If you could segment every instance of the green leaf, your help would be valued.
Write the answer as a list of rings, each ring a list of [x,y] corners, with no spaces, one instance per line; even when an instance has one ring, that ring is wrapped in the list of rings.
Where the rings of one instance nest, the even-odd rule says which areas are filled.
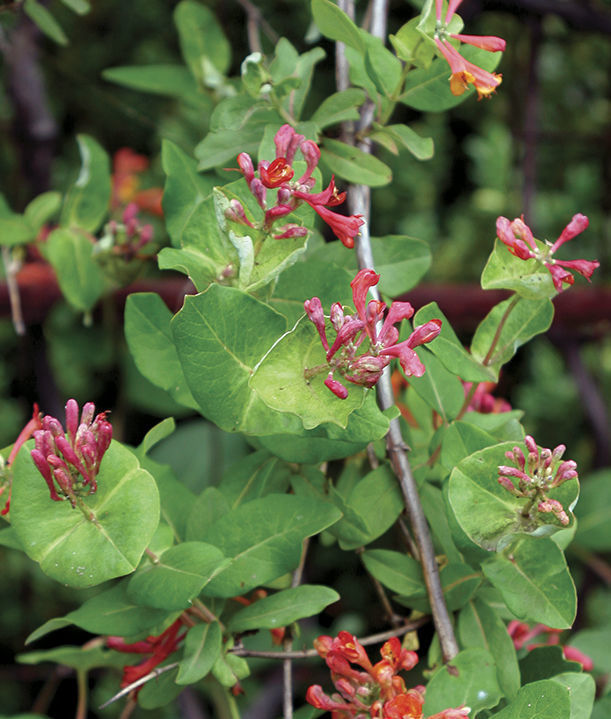
[[[492,445],[496,444],[496,439],[490,434],[467,422],[461,421],[455,421],[450,424],[443,434],[442,447],[440,459],[443,466],[450,472],[462,460],[477,451]]]
[[[41,4],[36,0],[25,0],[23,7],[24,12],[45,35],[60,45],[68,45],[68,39],[62,28],[49,11]]]
[[[147,710],[154,709],[165,706],[171,702],[183,691],[183,687],[176,684],[178,668],[174,668],[165,672],[152,681],[145,683],[138,694],[138,705],[143,709]],[[161,668],[166,664],[172,663],[172,659],[161,664],[157,668]]]
[[[173,315],[157,293],[131,293],[127,299],[125,309],[125,335],[129,349],[140,372],[152,383],[168,392],[175,401],[188,407],[197,408],[196,404],[187,385],[173,340],[170,324]]]
[[[461,609],[458,618],[458,634],[461,646],[465,648],[481,647],[486,650],[495,658],[497,677],[501,690],[507,698],[512,699],[517,693],[520,687],[521,681],[515,647],[504,623],[495,611],[486,603],[476,597]]]
[[[469,706],[474,717],[481,710],[491,708],[497,705],[502,696],[497,680],[495,662],[491,653],[482,648],[470,648],[460,652],[449,664],[441,667],[435,672],[427,685],[423,712],[428,716],[452,707]]]
[[[366,49],[358,29],[352,20],[339,7],[329,0],[312,0],[312,12],[315,23],[322,34],[330,40],[342,42],[358,51],[359,53],[364,54]]]
[[[94,245],[89,237],[75,229],[58,228],[49,235],[46,245],[47,258],[55,270],[58,282],[63,294],[69,303],[78,310],[87,311],[93,307],[104,291],[104,280],[102,270],[93,258]]]
[[[25,244],[34,240],[36,236],[36,233],[26,218],[21,215],[14,213],[8,213],[0,217],[0,246],[12,247],[21,244]]]
[[[128,587],[128,596],[138,604],[159,609],[182,610],[189,607],[192,599],[198,595],[209,581],[228,564],[223,555],[216,547],[202,542],[184,542],[163,552],[159,560],[148,564],[138,570],[130,580]]]
[[[316,297],[320,298],[323,308],[330,308],[334,302],[349,304],[352,299],[350,284],[354,274],[322,259],[317,254],[316,259],[309,258],[305,261],[298,262],[283,272],[279,277],[274,289],[274,293],[269,302],[271,306],[286,317],[291,327],[304,315],[304,301]]]
[[[505,452],[513,449],[515,442],[504,442],[478,451],[463,459],[453,470],[449,480],[448,495],[451,506],[459,524],[472,541],[490,552],[502,548],[513,534],[523,532],[541,534],[551,534],[564,527],[549,513],[540,513],[533,507],[526,517],[523,513],[530,500],[526,498],[515,497],[498,482],[498,467],[507,463]],[[578,496],[578,483],[576,479],[568,481],[549,493],[550,497],[561,502],[574,523],[571,510]]]
[[[36,235],[44,224],[50,220],[59,210],[61,206],[61,193],[51,191],[43,193],[32,200],[27,206],[24,212],[24,217],[32,229]]]
[[[394,592],[406,596],[417,595],[423,593],[424,583],[421,567],[418,561],[400,552],[382,549],[374,549],[363,552],[360,556],[369,573],[385,586]]]
[[[271,308],[239,290],[214,284],[201,294],[186,297],[184,306],[171,323],[174,339],[185,376],[195,399],[205,416],[226,431],[240,431],[257,434],[288,431],[298,423],[297,432],[302,426],[296,418],[270,411],[254,393],[248,383],[255,367],[261,358],[286,330],[286,320]]]
[[[365,59],[365,67],[370,77],[374,81],[379,92],[384,96],[391,98],[399,91],[402,78],[402,64],[384,45],[378,38],[374,38],[367,43]]]
[[[436,318],[442,320],[441,331],[434,342],[428,344],[428,349],[440,359],[444,366],[465,381],[478,382],[494,380],[495,376],[494,372],[477,361],[473,357],[464,347],[458,338],[449,322],[436,302],[432,302],[419,309],[413,319],[414,326],[418,326]]]
[[[324,608],[340,599],[339,594],[330,588],[323,586],[305,584],[300,586],[284,590],[259,600],[240,610],[230,619],[228,629],[233,632],[242,632],[260,629],[273,629],[286,626],[300,619],[319,614]]]
[[[390,235],[382,237],[372,237],[371,242],[376,270],[381,276],[378,286],[381,292],[389,297],[397,297],[416,286],[429,269],[431,262],[431,255],[428,243],[422,240],[404,235]],[[347,251],[341,243],[335,242],[322,246],[312,253],[311,259],[318,262],[333,263],[334,266],[351,271],[351,280],[358,270],[355,254]],[[349,300],[343,300],[344,294],[336,296],[333,301],[340,301],[344,304],[348,304]],[[313,292],[308,298],[317,294]],[[330,306],[323,302],[324,307]],[[350,291],[345,287],[344,292]]]
[[[59,222],[62,226],[75,227],[93,233],[97,230],[108,213],[111,191],[110,164],[108,156],[104,149],[92,138],[86,135],[78,135],[77,139],[81,160],[81,167],[78,177],[67,193]]]
[[[611,511],[611,470],[601,470],[588,476],[586,481],[582,484],[577,512],[578,524],[575,542],[580,546],[595,552],[608,552],[611,548],[611,534],[609,530],[609,519]]]
[[[501,593],[508,607],[519,619],[542,623],[554,628],[565,629],[571,626],[575,618],[577,601],[575,587],[562,552],[552,540],[545,537],[536,537],[521,535],[501,552],[483,562],[482,569],[485,575]]]
[[[244,503],[223,516],[206,529],[205,540],[218,547],[226,557],[232,558],[232,563],[207,585],[204,593],[210,596],[229,597],[244,593],[255,587],[273,580],[294,569],[299,563],[303,540],[334,524],[341,516],[340,512],[328,503],[291,495],[269,495],[263,498]]]
[[[364,103],[366,96],[362,90],[357,88],[348,88],[350,89],[335,93],[326,98],[318,107],[311,118],[311,122],[315,123],[319,129],[339,123],[358,119],[359,115],[358,108]]]
[[[208,526],[229,512],[231,507],[226,497],[215,487],[208,487],[201,492],[197,500],[192,504],[187,523],[186,536],[188,540],[201,541],[206,539],[208,530]]]
[[[611,646],[611,625],[607,624],[606,626],[599,627],[591,629],[585,629],[578,632],[570,638],[568,645],[576,648],[591,658],[593,662],[596,671],[602,673],[607,674],[611,673],[611,655],[609,651],[609,646]]]
[[[195,231],[206,229],[212,222],[213,217],[206,223],[191,225],[198,217],[198,211],[206,198],[211,195],[213,184],[212,179],[204,177],[197,172],[197,163],[176,145],[168,140],[164,140],[162,144],[162,164],[166,177],[162,203],[167,228],[174,246],[180,247],[188,243]]]
[[[451,562],[441,569],[440,578],[444,594],[444,599],[449,610],[454,611],[464,606],[474,594],[480,585],[482,580],[481,574],[468,565],[461,562]],[[394,598],[397,602],[412,609],[425,613],[430,613],[431,609],[429,600],[424,583],[424,579],[422,579],[420,590],[409,596],[401,595]]]
[[[445,59],[436,58],[428,68],[411,70],[407,75],[402,94],[399,101],[417,110],[424,111],[440,112],[456,106],[460,104],[474,93],[475,89],[470,89],[460,96],[456,96],[451,93],[449,80],[452,73]],[[466,48],[463,44],[460,50],[462,57],[488,71],[494,70],[500,61],[502,53],[493,53],[471,46]]]
[[[343,142],[325,137],[321,149],[321,159],[330,169],[333,173],[351,182],[376,187],[384,186],[390,183],[392,179],[392,171],[387,165],[374,156]]]
[[[226,498],[233,509],[243,502],[253,500],[271,493],[283,493],[289,486],[291,473],[290,468],[280,460],[265,450],[259,450],[230,465],[224,475],[218,488]]]
[[[39,563],[43,571],[57,581],[75,587],[88,587],[134,571],[158,524],[159,518],[159,497],[153,478],[140,467],[133,453],[113,440],[103,459],[97,479],[98,487],[97,492],[84,498],[84,503],[96,520],[90,520],[77,508],[72,508],[69,502],[52,502],[46,484],[27,451],[21,450],[13,465],[14,479],[11,508],[11,521],[29,557]]]
[[[567,688],[559,683],[549,680],[544,680],[528,684],[520,689],[516,698],[502,710],[494,715],[494,719],[571,719],[570,694]]]
[[[554,313],[553,304],[548,300],[528,300],[521,297],[510,311],[500,335],[497,339],[493,353],[488,363],[489,367],[493,370],[497,380],[500,367],[511,359],[519,347],[538,334],[544,332],[550,327]],[[510,298],[494,306],[478,327],[471,343],[471,353],[477,361],[483,362],[491,347],[501,320],[515,299]]]
[[[83,15],[89,12],[91,8],[89,0],[62,0],[60,1],[74,12],[80,15]]]
[[[556,675],[568,672],[576,672],[581,670],[581,665],[577,662],[566,660],[564,657],[563,647],[559,645],[551,646],[537,646],[529,650],[527,654],[520,660],[519,665],[523,684],[528,684],[532,682],[555,677]]]
[[[501,241],[497,239],[491,254],[482,273],[481,280],[482,289],[511,289],[524,298],[534,300],[552,299],[557,293],[554,287],[550,272],[536,259],[523,260],[513,255]]]
[[[293,413],[301,419],[306,429],[312,429],[325,422],[333,423],[346,428],[349,415],[363,404],[366,391],[363,387],[351,384],[347,399],[339,400],[323,383],[328,373],[326,357],[317,330],[310,321],[304,318],[291,330],[283,335],[257,365],[250,380],[249,385],[263,402],[275,411]],[[307,380],[305,371],[323,365],[324,371]]]
[[[459,379],[443,365],[431,351],[423,347],[419,347],[416,351],[426,370],[422,377],[409,377],[409,384],[419,396],[447,422],[457,416],[461,409],[465,398],[463,386]]]
[[[118,668],[122,666],[124,659],[103,647],[62,646],[51,649],[31,652],[16,655],[15,659],[22,664],[34,665],[44,662],[52,662],[70,667],[78,672],[87,672],[94,668],[101,667],[114,667]]]
[[[338,538],[341,549],[350,550],[368,544],[386,532],[395,521],[403,509],[403,498],[396,477],[388,465],[384,464],[362,478],[347,497],[342,497],[347,509],[345,517],[330,530]]]
[[[420,15],[413,18],[402,26],[395,35],[389,35],[389,39],[398,57],[402,60],[410,63],[418,67],[425,68],[429,66],[435,54],[435,50],[430,43],[426,41],[417,27],[421,20]]]
[[[194,683],[200,680],[209,673],[220,654],[222,643],[222,632],[218,622],[213,622],[209,624],[197,624],[189,629],[185,641],[184,656],[180,663],[176,684],[183,685]]]
[[[69,613],[65,617],[51,619],[30,634],[26,640],[26,645],[53,631],[72,624],[92,634],[131,636],[150,629],[164,621],[168,617],[168,612],[141,606],[136,604],[128,598],[127,591],[128,580],[124,580],[110,588],[85,601],[79,608]]]
[[[553,681],[568,689],[570,698],[570,719],[582,719],[582,717],[590,717],[593,707],[596,691],[596,685],[593,677],[589,674],[577,672],[569,672],[558,675],[552,678]]]
[[[104,69],[101,76],[107,81],[136,90],[166,96],[183,98],[187,100],[198,93],[197,84],[189,71],[183,65],[157,64],[149,65],[122,66]]]
[[[406,149],[418,160],[427,160],[432,158],[434,154],[434,146],[433,139],[429,137],[422,137],[415,132],[412,128],[404,124],[397,124],[385,126],[374,126],[375,130],[370,135],[371,139],[378,142],[397,154],[399,147]]]
[[[213,12],[202,4],[189,0],[182,0],[176,7],[174,14],[174,21],[178,31],[181,51],[184,59],[196,79],[204,85],[213,87],[218,84],[217,73],[223,75],[228,71],[231,61],[231,47],[224,33]],[[217,72],[211,72],[214,68]]]

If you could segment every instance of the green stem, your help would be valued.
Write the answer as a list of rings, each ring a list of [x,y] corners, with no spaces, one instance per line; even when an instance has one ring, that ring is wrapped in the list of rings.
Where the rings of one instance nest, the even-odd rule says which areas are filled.
[[[519,295],[515,294],[502,316],[494,335],[489,349],[482,362],[483,367],[488,367],[492,362],[493,356],[496,349],[506,323],[511,313],[520,299]],[[470,404],[480,383],[473,383],[456,418],[456,421],[462,419]]]
[[[287,123],[293,127],[296,125],[296,121],[287,111],[282,105],[281,101],[277,97],[273,89],[270,93],[270,98],[274,107],[278,113]]]
[[[82,670],[76,670],[78,698],[77,707],[75,719],[86,719],[87,713],[87,673]]]
[[[230,694],[228,690],[215,681],[208,682],[209,694],[215,709],[214,716],[218,719],[241,719],[240,713],[235,698]]]

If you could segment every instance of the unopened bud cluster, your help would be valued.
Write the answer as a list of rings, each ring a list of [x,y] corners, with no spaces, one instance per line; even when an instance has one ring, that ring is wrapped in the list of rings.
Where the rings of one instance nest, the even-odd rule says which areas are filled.
[[[342,630],[336,638],[321,636],[313,643],[331,671],[331,677],[337,691],[328,696],[319,685],[312,685],[307,690],[306,699],[312,706],[331,712],[334,719],[422,719],[425,688],[420,685],[408,690],[399,672],[411,670],[418,662],[417,654],[402,647],[396,636],[385,642],[380,651],[382,659],[375,664],[371,663],[364,648],[353,635]],[[447,709],[434,715],[428,719],[463,719],[471,713],[469,707]]]
[[[99,255],[107,253],[120,257],[127,262],[137,258],[140,251],[151,242],[153,235],[153,227],[149,224],[142,224],[138,216],[139,208],[136,203],[130,202],[123,212],[121,223],[113,219],[105,225],[104,234],[95,245],[95,254]]]
[[[567,447],[559,445],[553,450],[545,448],[539,449],[534,439],[528,434],[525,438],[526,454],[517,446],[506,453],[506,457],[512,461],[514,466],[502,465],[498,467],[500,484],[515,496],[530,499],[527,508],[535,507],[540,513],[552,513],[565,527],[570,521],[561,503],[548,497],[547,493],[568,480],[577,478],[576,463],[571,460],[561,461]]]
[[[30,452],[34,463],[44,478],[49,488],[51,499],[55,501],[69,500],[74,507],[77,498],[95,492],[97,488],[96,479],[102,459],[112,440],[112,426],[106,419],[106,412],[95,415],[95,405],[91,402],[86,403],[83,407],[79,422],[79,406],[73,398],[66,403],[66,432],[57,418],[47,415],[42,420],[42,429],[34,431],[35,448]]]
[[[350,382],[369,388],[376,384],[393,357],[397,357],[406,376],[423,376],[425,368],[413,348],[431,341],[439,335],[442,321],[435,319],[415,328],[407,340],[398,343],[399,331],[394,325],[412,316],[414,311],[409,302],[393,302],[385,318],[386,304],[377,300],[367,301],[367,294],[370,288],[378,283],[380,276],[371,269],[364,269],[358,272],[351,284],[356,315],[345,314],[341,303],[333,303],[330,312],[330,322],[336,334],[333,344],[329,345],[325,326],[326,322],[321,302],[318,296],[306,301],[304,305],[307,316],[316,327],[326,354],[327,365],[305,370],[306,380],[323,370],[330,370],[324,383],[339,399],[346,399],[349,390],[333,377],[336,371]]]

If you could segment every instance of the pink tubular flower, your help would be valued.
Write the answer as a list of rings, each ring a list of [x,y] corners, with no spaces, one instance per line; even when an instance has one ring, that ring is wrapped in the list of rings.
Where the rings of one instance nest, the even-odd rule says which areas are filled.
[[[397,358],[406,375],[423,376],[425,369],[414,350],[418,346],[433,340],[440,332],[441,320],[435,319],[415,328],[406,341],[398,342],[399,332],[395,324],[412,317],[414,310],[409,302],[393,302],[383,322],[386,305],[378,300],[367,301],[367,294],[370,288],[378,283],[380,276],[371,269],[363,269],[358,272],[351,284],[356,315],[345,315],[342,307],[336,302],[331,309],[330,322],[337,335],[331,347],[326,334],[325,318],[320,299],[315,297],[303,303],[306,314],[316,327],[326,354],[327,365],[305,371],[307,379],[328,368],[330,371],[324,383],[338,398],[345,399],[348,393],[345,387],[332,377],[336,370],[348,381],[369,388],[374,386],[393,357]],[[361,346],[368,347],[364,353],[357,354]]]
[[[472,84],[478,93],[478,99],[489,96],[502,83],[502,75],[488,72],[466,60],[450,42],[449,38],[492,52],[505,51],[506,44],[503,39],[495,36],[477,36],[452,33],[448,31],[448,26],[460,4],[463,0],[450,0],[445,17],[442,21],[442,12],[443,0],[435,0],[436,12],[436,24],[434,36],[434,40],[439,50],[450,66],[452,74],[450,80],[451,93],[457,96],[462,95]]]
[[[227,219],[268,233],[276,220],[294,211],[303,202],[307,202],[327,224],[347,248],[354,247],[354,240],[364,222],[360,215],[346,216],[335,213],[328,208],[340,205],[345,200],[345,193],[337,193],[333,177],[327,189],[317,193],[311,193],[315,181],[312,175],[320,159],[320,150],[313,140],[307,140],[286,123],[278,131],[274,139],[277,157],[271,162],[261,161],[258,166],[258,177],[256,177],[253,162],[248,153],[240,153],[237,159],[239,171],[244,177],[250,190],[265,213],[263,221],[258,224],[253,224],[235,207],[230,206],[225,212]],[[272,236],[276,239],[300,237],[307,235],[307,230],[297,225],[291,224],[286,228],[282,228]],[[292,165],[298,149],[306,163],[306,170],[297,180],[294,176],[295,172]],[[267,190],[277,190],[276,201],[273,207],[267,207]]]
[[[531,628],[528,624],[515,620],[511,620],[507,627],[508,632],[513,641],[516,650],[522,649],[525,645],[528,651],[538,647],[559,644],[561,630],[554,629],[542,624],[538,624]],[[584,671],[592,671],[593,667],[593,662],[591,658],[572,646],[561,646],[565,660],[579,662],[582,666]],[[528,644],[526,643],[542,634],[547,634],[546,641]]]
[[[66,405],[66,433],[58,419],[47,415],[43,418],[41,428],[33,432],[35,447],[31,452],[32,459],[47,483],[52,501],[68,499],[74,507],[77,496],[94,493],[97,488],[96,479],[103,456],[108,448],[112,438],[112,426],[106,419],[106,412],[98,413],[94,419],[95,405],[91,402],[86,403],[83,407],[79,422],[79,410],[77,402],[71,398]]]
[[[584,276],[589,282],[595,269],[601,265],[598,261],[578,260],[563,261],[554,259],[553,255],[560,246],[584,231],[589,226],[588,217],[576,213],[553,244],[546,240],[544,248],[540,248],[534,238],[531,230],[524,221],[523,217],[516,218],[511,222],[505,217],[498,217],[496,225],[498,238],[505,244],[513,255],[523,260],[535,259],[546,267],[551,275],[555,289],[560,293],[563,289],[563,283],[570,285],[574,284],[574,277],[569,270],[573,270]]]
[[[346,632],[340,632],[337,638],[320,637],[313,643],[331,671],[331,675],[336,691],[329,697],[319,685],[309,686],[306,695],[306,701],[316,708],[330,711],[333,719],[423,719],[423,709],[425,689],[422,685],[408,689],[398,672],[411,670],[418,662],[417,654],[401,647],[399,640],[395,637],[386,642],[380,650],[382,659],[373,666],[363,647],[356,638]],[[468,706],[456,709],[446,709],[429,719],[464,719],[470,712]],[[351,664],[359,665],[359,670],[352,668]]]
[[[490,393],[497,385],[493,382],[480,382],[477,386],[469,404],[467,410],[483,413],[501,413],[511,411],[511,406],[505,399],[495,397]],[[463,386],[466,397],[468,395],[474,383],[463,381]]]
[[[176,621],[171,624],[164,632],[157,636],[149,636],[145,640],[127,644],[122,637],[112,636],[107,637],[106,644],[110,649],[124,653],[148,654],[150,656],[138,664],[124,667],[121,688],[126,687],[148,674],[179,648],[180,643],[186,635],[186,631],[179,635],[179,631],[184,622],[180,616]],[[135,690],[135,696],[139,692],[139,688]]]
[[[528,435],[525,438],[525,445],[528,452],[527,457],[519,446],[504,454],[515,466],[502,465],[498,467],[499,477],[497,482],[515,496],[528,499],[529,514],[535,509],[541,513],[552,513],[563,526],[570,524],[570,519],[560,502],[547,496],[548,492],[568,480],[578,477],[575,461],[561,461],[566,448],[564,445],[558,445],[553,451],[546,448],[540,450],[532,437]]]

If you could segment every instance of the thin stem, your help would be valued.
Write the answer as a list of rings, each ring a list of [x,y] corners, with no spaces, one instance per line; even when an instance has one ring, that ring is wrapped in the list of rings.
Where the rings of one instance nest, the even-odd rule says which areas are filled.
[[[262,28],[269,40],[276,43],[280,37],[266,20],[261,11],[254,3],[249,0],[238,0],[238,4],[242,6],[247,15],[247,28],[250,51],[261,51],[261,46],[259,36],[259,27]]]
[[[75,715],[75,719],[86,719],[87,713],[87,672],[82,670],[77,670],[76,674],[77,680],[77,687],[78,695],[77,710]]]
[[[286,656],[283,661],[283,719],[292,719],[293,715],[293,694],[292,671],[292,659]],[[291,584],[292,589],[297,587],[301,582],[310,539],[306,538],[303,543],[301,556],[299,564],[293,573]],[[287,654],[292,648],[292,637],[289,629],[287,635],[283,642],[283,648]]]
[[[195,614],[201,618],[207,623],[218,622],[222,631],[224,631],[225,628],[223,624],[215,614],[209,609],[206,606],[200,599],[196,598],[193,601],[193,606],[188,610]]]
[[[128,719],[133,713],[137,706],[137,700],[133,697],[129,697],[120,715],[119,719]]]
[[[439,638],[444,661],[449,662],[458,652],[458,646],[454,634],[451,619],[445,603],[431,536],[424,514],[411,468],[407,458],[406,447],[398,420],[392,419],[387,437],[387,448],[392,466],[398,479],[419,554],[434,621]],[[350,185],[348,192],[348,201],[351,214],[361,214],[366,221],[356,244],[357,258],[359,269],[368,268],[374,269],[374,265],[368,225],[370,198],[370,188],[363,185]],[[372,0],[372,34],[385,40],[387,0]],[[383,411],[395,405],[390,378],[390,371],[387,367],[377,385],[378,403]],[[368,100],[362,107],[358,130],[362,133],[372,124],[375,104]],[[353,135],[352,142],[364,152],[371,153],[371,141],[361,134],[362,139],[356,144]],[[379,293],[372,288],[373,299],[379,299]]]
[[[131,692],[135,689],[145,684],[152,679],[153,679],[168,671],[175,669],[179,664],[179,662],[173,662],[169,664],[155,669],[145,676],[138,679],[122,689],[116,694],[108,700],[98,707],[101,710],[105,708]]]
[[[382,605],[387,619],[395,628],[401,625],[401,618],[397,615],[395,613],[389,599],[383,586],[375,576],[368,571],[369,576],[373,583],[375,590]],[[363,554],[364,548],[362,547],[357,550],[359,557]]]
[[[2,246],[2,258],[5,270],[6,281],[9,297],[13,324],[15,331],[18,335],[23,336],[26,330],[22,312],[21,303],[18,284],[16,279],[16,275],[19,269],[20,263],[15,262],[12,258],[10,248],[6,246]]]
[[[295,659],[305,659],[319,656],[318,651],[314,649],[283,651],[269,651],[249,650],[240,646],[236,646],[229,651],[237,656],[244,657],[284,660],[288,658]],[[415,620],[411,620],[400,626],[391,630],[371,635],[363,639],[359,639],[359,643],[365,646],[382,643],[393,637],[399,637],[416,630],[430,621],[430,616],[426,615]]]
[[[520,300],[520,295],[515,294],[505,311],[500,321],[488,351],[482,362],[483,366],[490,366],[492,359],[506,322],[510,314]]]

